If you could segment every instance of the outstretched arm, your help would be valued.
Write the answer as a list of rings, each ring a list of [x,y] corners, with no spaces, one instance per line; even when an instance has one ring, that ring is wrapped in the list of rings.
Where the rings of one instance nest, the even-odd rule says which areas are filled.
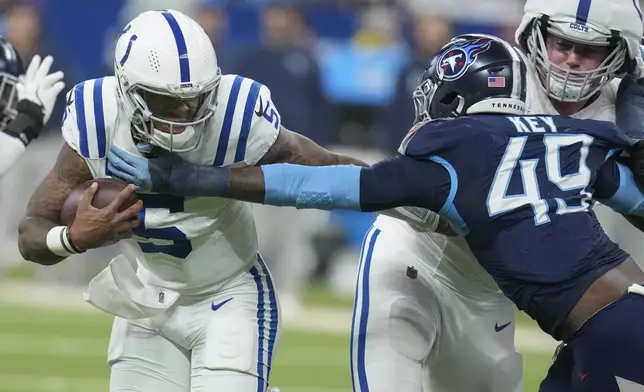
[[[347,209],[363,211],[377,211],[402,206],[414,206],[431,209],[437,211],[442,208],[450,189],[450,180],[447,171],[434,162],[417,160],[400,155],[368,167],[348,166],[344,165],[320,167],[313,167],[289,164],[278,164],[238,169],[220,168],[206,168],[197,182],[207,183],[210,196],[224,197],[270,205],[329,210],[334,209]]]
[[[263,203],[263,194],[255,193],[253,186],[257,183],[262,185],[263,172],[258,168],[236,169],[231,179],[228,169],[191,164],[172,154],[165,154],[158,157],[145,159],[114,147],[108,154],[108,169],[110,173],[138,186],[140,191],[149,191],[187,197],[198,197],[219,196],[222,188],[229,180],[239,192],[238,199]],[[358,167],[367,166],[364,162],[342,154],[332,153],[305,137],[282,128],[276,141],[258,164],[264,164],[276,162],[286,162],[309,166],[354,165]],[[416,211],[411,212],[401,207],[384,210],[383,213],[405,221],[422,231],[435,231],[449,235],[454,235],[449,224],[430,211],[420,214]]]
[[[280,163],[292,163],[309,166],[350,165],[369,166],[362,161],[347,155],[335,153],[325,149],[306,137],[288,130],[282,126],[278,138],[272,147],[259,162],[259,164]],[[401,207],[382,210],[383,214],[405,221],[420,230],[425,231],[433,231],[447,235],[456,235],[446,220],[442,219],[433,211],[417,208],[413,209]]]

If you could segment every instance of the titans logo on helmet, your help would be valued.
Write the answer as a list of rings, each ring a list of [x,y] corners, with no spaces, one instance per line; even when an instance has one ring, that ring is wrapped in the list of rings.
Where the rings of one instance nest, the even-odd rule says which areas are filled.
[[[439,73],[441,73],[444,80],[451,81],[456,80],[465,74],[466,70],[475,60],[477,55],[489,49],[492,42],[488,39],[481,38],[474,40],[459,42],[454,45],[439,58],[438,63]]]

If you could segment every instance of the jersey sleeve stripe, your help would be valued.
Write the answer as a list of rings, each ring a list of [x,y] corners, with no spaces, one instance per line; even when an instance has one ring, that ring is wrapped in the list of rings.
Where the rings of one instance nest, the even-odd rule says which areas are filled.
[[[453,229],[458,235],[466,235],[469,233],[469,229],[464,221],[454,206],[454,201],[458,188],[458,177],[455,169],[448,161],[438,156],[431,156],[429,159],[434,162],[441,165],[448,171],[450,179],[450,190],[446,200],[439,212],[439,215],[447,217],[450,222]]]
[[[235,157],[234,161],[237,162],[243,161],[245,157],[248,136],[250,134],[255,105],[259,96],[260,89],[262,85],[254,80],[249,91],[244,110],[241,130],[237,144],[236,149]]]
[[[85,82],[79,84],[74,88],[76,119],[79,131],[79,149],[82,156],[89,159],[89,145],[87,135],[87,125],[85,115],[84,92],[84,88]]]
[[[244,78],[238,75],[233,82],[230,94],[227,103],[225,113],[218,144],[215,158],[212,166],[219,166],[223,165],[225,160],[231,131],[240,90]]]
[[[184,83],[190,82],[190,72],[189,59],[186,42],[181,29],[175,17],[170,13],[164,10],[162,13],[171,28],[175,41],[177,49],[179,61],[181,82]]]
[[[103,159],[106,155],[106,129],[104,116],[103,93],[103,80],[102,78],[95,81],[93,89],[93,104],[94,118],[96,133],[98,152],[98,157]]]

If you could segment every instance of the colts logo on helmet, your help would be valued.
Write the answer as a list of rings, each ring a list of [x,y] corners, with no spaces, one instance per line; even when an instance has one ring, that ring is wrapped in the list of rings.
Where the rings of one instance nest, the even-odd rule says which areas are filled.
[[[450,48],[440,57],[438,62],[439,68],[439,72],[442,76],[444,80],[451,81],[456,80],[463,76],[468,68],[476,59],[477,55],[489,49],[491,45],[491,40],[487,39],[478,39],[471,41],[458,42]]]

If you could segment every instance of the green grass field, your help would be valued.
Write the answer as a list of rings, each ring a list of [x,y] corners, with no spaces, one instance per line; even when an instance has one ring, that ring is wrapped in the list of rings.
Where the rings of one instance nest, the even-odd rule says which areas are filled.
[[[13,305],[0,305],[0,392],[67,392],[108,391],[108,368],[105,362],[105,355],[111,324],[111,318],[98,312],[76,311],[53,309],[44,310]],[[271,384],[279,386],[282,392],[351,392],[348,362],[348,336],[333,334],[311,333],[287,330],[283,336],[273,369]],[[524,352],[525,378],[525,391],[535,391],[551,361],[549,355]]]

